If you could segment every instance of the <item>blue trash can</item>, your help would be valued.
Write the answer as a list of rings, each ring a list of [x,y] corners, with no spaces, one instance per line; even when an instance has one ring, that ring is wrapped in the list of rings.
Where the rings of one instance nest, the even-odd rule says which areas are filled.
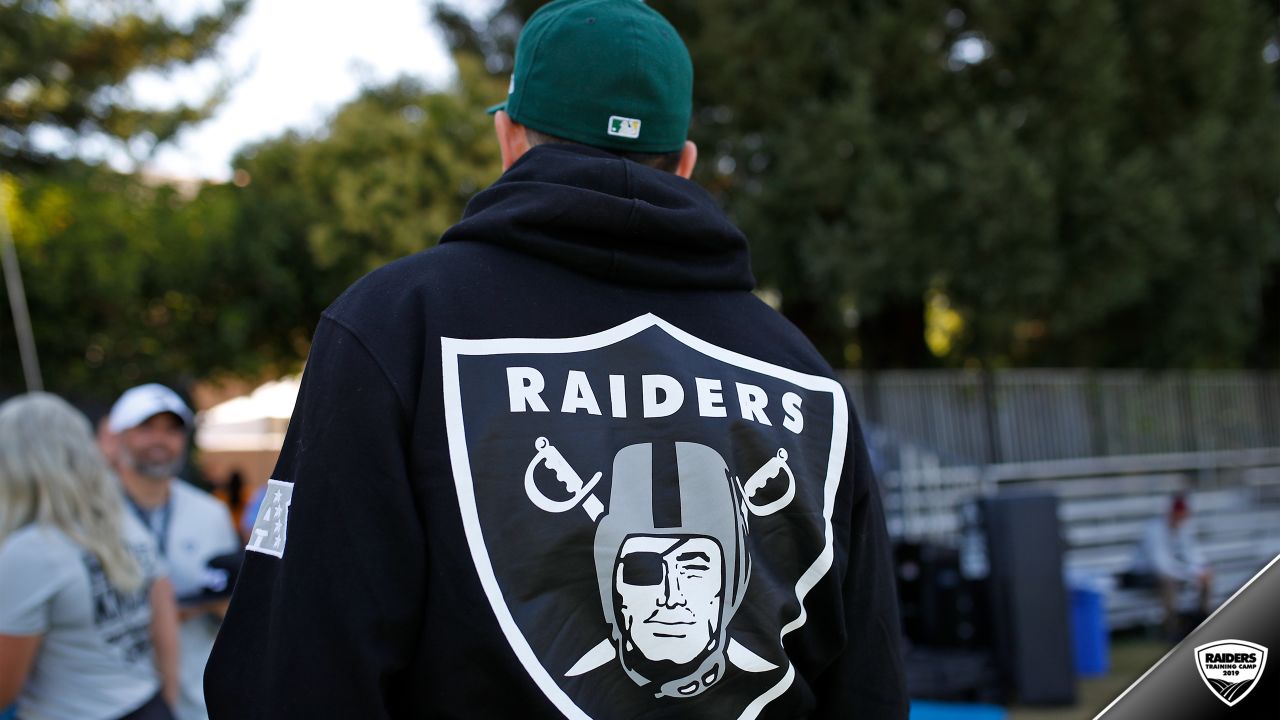
[[[16,706],[11,706],[0,710],[0,720],[14,720],[16,710]]]
[[[1109,669],[1109,638],[1106,626],[1105,605],[1105,594],[1099,589],[1077,586],[1070,590],[1072,637],[1076,675],[1083,677],[1105,675]]]

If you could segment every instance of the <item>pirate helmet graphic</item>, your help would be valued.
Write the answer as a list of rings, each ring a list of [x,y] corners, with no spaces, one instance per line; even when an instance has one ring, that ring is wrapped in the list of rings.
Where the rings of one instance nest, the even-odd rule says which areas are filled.
[[[660,697],[693,697],[718,683],[729,664],[748,672],[763,672],[777,668],[729,636],[729,626],[742,602],[751,573],[751,560],[746,542],[749,517],[771,515],[792,501],[796,485],[782,448],[743,484],[714,448],[691,442],[639,443],[622,448],[614,458],[608,514],[593,493],[602,472],[584,482],[549,440],[541,436],[534,444],[537,453],[525,472],[525,490],[533,504],[546,511],[559,514],[580,506],[597,525],[594,543],[594,559],[602,612],[612,634],[570,667],[565,676],[582,675],[616,660],[631,680]],[[571,497],[554,501],[540,492],[533,474],[539,463],[552,469]],[[781,476],[786,478],[785,490],[769,501],[755,500],[757,493]]]
[[[609,511],[596,530],[595,558],[602,608],[623,668],[638,685],[652,685],[656,695],[688,697],[700,693],[724,675],[727,628],[744,595],[750,571],[743,497],[723,458],[712,448],[692,442],[635,444],[624,448],[615,455]]]

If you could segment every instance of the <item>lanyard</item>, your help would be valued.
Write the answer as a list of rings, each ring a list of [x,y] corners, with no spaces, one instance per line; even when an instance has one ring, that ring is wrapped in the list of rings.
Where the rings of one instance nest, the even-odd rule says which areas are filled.
[[[169,497],[162,506],[149,511],[141,507],[126,493],[126,499],[143,526],[154,536],[161,557],[166,557],[168,531],[172,515],[172,490]]]

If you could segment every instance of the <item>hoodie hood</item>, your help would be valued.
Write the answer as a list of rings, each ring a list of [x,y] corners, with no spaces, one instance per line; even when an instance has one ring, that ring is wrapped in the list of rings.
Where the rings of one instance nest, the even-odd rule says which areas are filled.
[[[751,290],[754,285],[746,239],[701,187],[676,175],[632,162],[607,152],[583,146],[551,144],[532,147],[491,186],[469,201],[461,221],[442,236],[440,243],[463,241],[482,242],[522,252],[607,281],[648,287],[721,290]]]

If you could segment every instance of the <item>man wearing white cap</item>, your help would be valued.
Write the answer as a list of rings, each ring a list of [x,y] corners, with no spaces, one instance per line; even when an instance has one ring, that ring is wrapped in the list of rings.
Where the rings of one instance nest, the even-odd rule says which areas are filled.
[[[123,393],[113,406],[106,422],[110,437],[106,449],[118,473],[129,506],[155,538],[168,566],[180,607],[180,657],[181,697],[175,712],[179,720],[205,720],[207,716],[202,685],[203,673],[226,602],[216,597],[230,590],[228,572],[210,567],[210,561],[238,551],[239,541],[227,508],[214,497],[176,478],[185,462],[186,445],[193,422],[192,411],[173,390],[155,383],[137,386]]]

